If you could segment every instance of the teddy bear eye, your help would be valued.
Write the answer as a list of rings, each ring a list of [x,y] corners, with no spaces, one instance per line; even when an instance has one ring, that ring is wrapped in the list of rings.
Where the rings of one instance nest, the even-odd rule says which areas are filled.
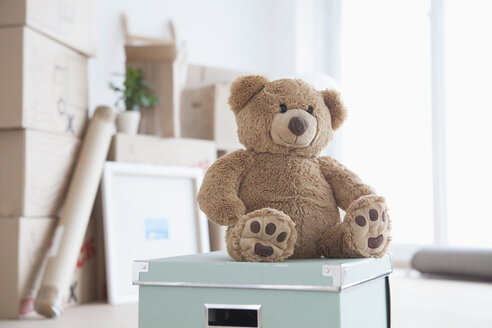
[[[312,114],[314,109],[313,108],[312,106],[309,106],[307,110],[308,113]]]
[[[282,104],[280,105],[281,113],[285,113],[287,110],[287,108],[285,104]]]

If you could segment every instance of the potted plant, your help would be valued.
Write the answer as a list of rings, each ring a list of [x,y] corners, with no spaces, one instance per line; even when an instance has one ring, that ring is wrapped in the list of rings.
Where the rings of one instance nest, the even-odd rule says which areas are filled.
[[[140,120],[140,109],[150,107],[156,105],[158,102],[158,98],[154,95],[151,94],[152,87],[148,82],[143,79],[141,70],[128,67],[126,73],[125,80],[122,87],[119,87],[112,83],[109,84],[111,89],[120,95],[115,104],[116,108],[120,106],[121,102],[124,102],[125,110],[118,115],[116,121],[117,131],[130,134],[135,134],[137,133]]]

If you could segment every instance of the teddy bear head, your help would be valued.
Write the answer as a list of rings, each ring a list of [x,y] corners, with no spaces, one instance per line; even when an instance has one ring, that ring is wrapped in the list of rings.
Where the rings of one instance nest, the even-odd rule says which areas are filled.
[[[264,153],[289,154],[303,156],[316,156],[326,147],[333,137],[333,133],[343,122],[346,116],[346,111],[341,101],[338,93],[332,90],[317,91],[312,86],[300,79],[283,79],[270,82],[266,77],[255,75],[249,75],[238,78],[232,85],[229,103],[236,116],[239,140],[248,150]]]

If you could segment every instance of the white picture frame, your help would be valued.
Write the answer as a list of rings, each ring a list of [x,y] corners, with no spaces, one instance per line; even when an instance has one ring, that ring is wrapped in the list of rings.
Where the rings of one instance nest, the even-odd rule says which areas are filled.
[[[105,162],[102,184],[103,221],[108,302],[112,304],[121,304],[138,302],[138,286],[132,286],[132,263],[136,260],[159,258],[210,251],[207,217],[199,210],[196,198],[203,176],[203,171],[199,168],[180,166],[163,166],[110,162]]]

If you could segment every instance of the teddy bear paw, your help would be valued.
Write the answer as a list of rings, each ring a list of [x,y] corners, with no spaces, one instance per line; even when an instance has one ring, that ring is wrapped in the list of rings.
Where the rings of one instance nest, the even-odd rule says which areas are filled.
[[[247,261],[264,262],[278,262],[287,258],[293,254],[294,246],[297,236],[294,222],[287,215],[280,211],[268,208],[266,208],[249,213],[242,218],[235,227],[236,233],[232,235],[237,239],[232,243],[236,244],[235,250],[241,260]]]
[[[377,196],[366,196],[351,204],[347,212],[345,221],[348,221],[350,229],[352,232],[352,241],[357,252],[364,256],[370,256],[379,257],[383,256],[391,239],[389,232],[391,228],[386,206],[384,202],[384,198]]]

